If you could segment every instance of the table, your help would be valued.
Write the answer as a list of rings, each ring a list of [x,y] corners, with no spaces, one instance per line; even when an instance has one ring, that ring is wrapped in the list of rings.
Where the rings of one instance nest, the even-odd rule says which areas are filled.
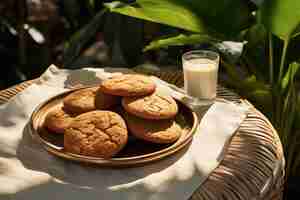
[[[251,106],[247,117],[243,122],[230,142],[226,151],[224,158],[218,167],[213,171],[205,182],[195,191],[190,200],[218,200],[216,199],[243,200],[255,199],[262,200],[281,200],[283,191],[284,179],[284,157],[281,143],[276,131],[266,117],[246,100],[241,98],[235,93],[219,85],[218,90],[218,97],[231,101],[237,104],[242,102],[247,103]],[[135,71],[142,73],[156,76],[168,82],[179,86],[183,86],[183,79],[181,71],[158,71],[135,68]],[[35,80],[27,81],[7,89],[0,91],[0,104],[7,102],[12,97],[39,79]]]

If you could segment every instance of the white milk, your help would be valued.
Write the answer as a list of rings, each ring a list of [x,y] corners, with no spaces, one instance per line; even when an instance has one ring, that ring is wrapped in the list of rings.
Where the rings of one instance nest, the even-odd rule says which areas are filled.
[[[216,96],[217,81],[218,75],[217,77],[218,71],[218,63],[215,62],[211,60],[203,58],[197,58],[195,59],[187,60],[183,62],[184,78],[184,85],[185,89],[189,95],[196,97],[200,99],[204,99],[211,100],[215,98]]]

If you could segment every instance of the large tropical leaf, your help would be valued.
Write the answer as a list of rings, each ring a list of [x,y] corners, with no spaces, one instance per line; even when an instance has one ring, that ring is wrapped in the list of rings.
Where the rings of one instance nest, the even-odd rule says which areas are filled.
[[[284,40],[286,40],[299,34],[300,28],[299,30],[300,20],[300,1],[298,0],[265,0],[261,8],[261,17],[262,21],[269,31],[270,31],[277,36]]]
[[[139,0],[133,3],[128,4],[117,1],[110,3],[103,4],[111,10],[109,11],[115,12],[133,17],[139,18],[145,20],[151,21],[168,25],[184,29],[194,32],[203,32],[205,29],[203,22],[196,14],[189,9],[183,6],[179,2],[166,0]]]
[[[194,32],[201,33],[205,33],[209,30],[215,31],[230,35],[239,33],[237,32],[249,25],[249,22],[252,17],[250,9],[245,1],[241,0],[212,0],[208,1],[192,0],[137,0],[133,3],[128,4],[117,1],[105,4],[110,10],[110,11],[146,20],[164,24]]]
[[[190,45],[205,42],[214,42],[218,41],[218,40],[208,35],[198,34],[180,34],[178,35],[165,38],[161,38],[153,41],[148,45],[144,48],[144,51],[152,50],[154,49],[163,48],[171,46],[175,46]]]

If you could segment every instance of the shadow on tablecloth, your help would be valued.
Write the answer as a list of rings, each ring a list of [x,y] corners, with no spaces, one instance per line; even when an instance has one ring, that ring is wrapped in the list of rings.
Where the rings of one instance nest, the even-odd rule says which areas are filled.
[[[188,147],[185,148],[181,151],[172,156],[159,161],[159,165],[148,164],[147,166],[142,166],[134,168],[126,168],[126,174],[122,168],[109,169],[111,168],[104,168],[94,165],[86,165],[80,163],[59,158],[49,153],[36,141],[31,136],[29,130],[29,124],[24,129],[22,139],[17,150],[17,158],[21,161],[25,168],[44,173],[51,176],[53,180],[45,185],[41,186],[40,190],[46,190],[48,184],[50,190],[57,193],[70,191],[77,192],[86,190],[87,191],[92,191],[100,194],[102,190],[110,190],[110,187],[135,182],[144,177],[145,177],[169,167],[180,158],[187,151]],[[117,174],[118,179],[114,178]],[[146,187],[141,185],[138,187]],[[60,189],[58,185],[62,187]]]

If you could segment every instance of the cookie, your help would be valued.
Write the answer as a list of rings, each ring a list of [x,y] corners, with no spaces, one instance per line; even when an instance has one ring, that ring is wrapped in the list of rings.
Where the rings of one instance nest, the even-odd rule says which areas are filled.
[[[109,158],[115,155],[125,146],[127,142],[128,136],[126,125],[124,121],[121,116],[113,112],[109,111],[91,111],[80,115],[75,118],[66,130],[64,136],[64,149],[68,152],[88,156],[98,157],[105,158]]]
[[[170,96],[160,94],[156,93],[150,94],[152,95],[141,97],[124,97],[122,100],[122,104],[125,110],[130,113],[136,116],[146,119],[168,119],[172,118],[176,115],[178,111],[178,107],[176,101]]]
[[[96,109],[104,110],[115,106],[116,105],[120,104],[121,98],[118,96],[107,94],[103,93],[100,89],[99,87],[96,92],[95,99],[95,105]]]
[[[73,119],[73,115],[71,115],[66,112],[61,108],[63,107],[58,107],[48,113],[45,118],[44,124],[47,129],[55,133],[64,133],[66,128],[69,126]]]
[[[171,119],[172,120],[148,120],[136,117],[128,113],[125,113],[124,115],[128,128],[130,131],[132,135],[133,135],[137,138],[150,142],[154,143],[163,144],[172,143],[179,139],[181,135],[182,131],[182,129],[179,124],[177,124],[175,120]]]
[[[87,88],[74,91],[63,99],[64,109],[71,113],[77,113],[79,114],[91,111],[98,109],[106,109],[118,103],[119,101],[118,97],[102,93],[99,89],[98,87],[93,87],[91,88]]]
[[[101,91],[108,94],[122,96],[141,96],[150,94],[154,92],[156,87],[155,83],[148,77],[143,75],[131,74],[127,74],[125,75],[121,75],[115,76],[102,82],[100,86]]]

